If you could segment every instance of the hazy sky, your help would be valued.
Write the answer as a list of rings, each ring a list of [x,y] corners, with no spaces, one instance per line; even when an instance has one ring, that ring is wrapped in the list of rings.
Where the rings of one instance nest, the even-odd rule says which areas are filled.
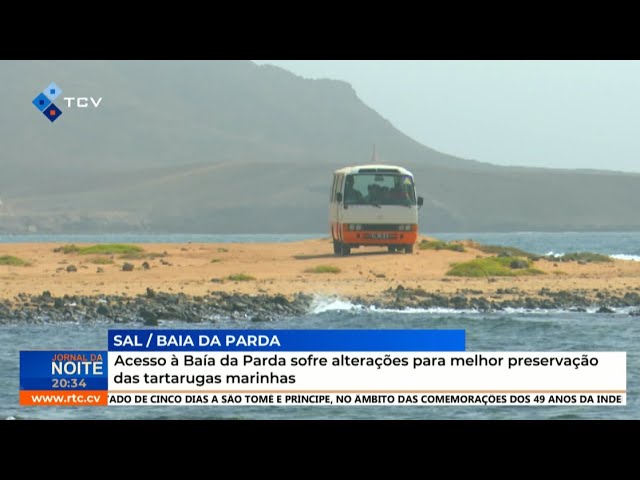
[[[640,61],[499,60],[495,61],[387,60],[260,60],[255,62],[275,64],[304,77],[341,79],[350,83],[362,100],[406,134],[425,145],[459,157],[503,165],[534,166],[556,168],[586,168],[640,172]]]

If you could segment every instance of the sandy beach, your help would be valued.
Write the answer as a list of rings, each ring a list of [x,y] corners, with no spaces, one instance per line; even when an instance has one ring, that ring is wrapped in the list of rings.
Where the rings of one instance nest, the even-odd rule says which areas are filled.
[[[539,297],[541,290],[578,292],[586,298],[601,298],[602,292],[621,297],[628,294],[637,296],[640,292],[640,262],[617,260],[605,263],[555,262],[543,259],[534,262],[534,266],[546,273],[536,276],[467,278],[446,275],[452,264],[491,255],[467,246],[465,253],[446,250],[415,250],[414,254],[390,253],[380,247],[366,247],[355,249],[348,257],[335,257],[329,237],[290,243],[138,244],[145,250],[139,258],[127,259],[119,255],[85,255],[56,251],[64,244],[44,243],[0,244],[0,256],[11,255],[29,262],[29,266],[0,265],[0,300],[13,300],[18,294],[39,295],[46,290],[56,297],[67,295],[117,295],[132,296],[144,294],[149,288],[159,292],[182,293],[186,295],[205,295],[211,292],[224,292],[248,295],[283,295],[289,298],[298,293],[374,300],[397,288],[422,290],[447,296],[462,294],[468,297],[505,298],[526,296]],[[319,266],[338,267],[338,273],[313,273],[308,270]],[[241,274],[254,278],[245,280],[233,280],[228,277]],[[123,271],[125,261],[134,266],[132,271]]]

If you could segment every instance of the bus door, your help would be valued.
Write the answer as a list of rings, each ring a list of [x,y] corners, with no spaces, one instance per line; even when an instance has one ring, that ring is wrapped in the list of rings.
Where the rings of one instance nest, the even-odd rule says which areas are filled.
[[[343,207],[344,198],[339,202],[337,198],[339,192],[341,197],[343,194],[344,174],[339,174],[334,177],[333,186],[331,196],[331,210],[330,214],[332,234],[332,238],[336,240],[342,240],[342,235],[340,225],[342,223]]]

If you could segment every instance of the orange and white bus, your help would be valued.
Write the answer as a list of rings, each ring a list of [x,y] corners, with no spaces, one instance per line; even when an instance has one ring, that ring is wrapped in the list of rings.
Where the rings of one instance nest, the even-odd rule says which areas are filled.
[[[364,246],[376,246],[387,247],[390,252],[401,251],[411,254],[418,235],[418,208],[423,205],[423,197],[416,197],[413,174],[406,169],[398,166],[373,164],[347,167],[334,171],[330,199],[329,220],[335,255],[341,256],[350,254],[352,248]]]

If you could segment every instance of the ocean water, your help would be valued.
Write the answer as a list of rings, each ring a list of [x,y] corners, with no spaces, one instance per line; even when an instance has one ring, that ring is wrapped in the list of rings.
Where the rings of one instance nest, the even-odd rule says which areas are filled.
[[[53,349],[88,349],[107,350],[107,330],[123,327],[112,323],[82,324],[69,323],[32,325],[8,324],[0,327],[0,418],[7,419],[249,419],[298,420],[317,419],[370,420],[381,419],[414,420],[467,419],[560,420],[579,419],[640,420],[640,317],[621,310],[609,315],[595,312],[515,310],[489,313],[438,309],[397,311],[363,308],[344,299],[318,297],[308,312],[298,317],[257,323],[228,319],[199,324],[198,329],[464,329],[466,333],[466,351],[622,351],[627,353],[627,406],[395,406],[211,406],[23,407],[18,404],[19,380],[19,351],[24,350]],[[564,233],[428,234],[444,240],[472,239],[482,243],[512,246],[539,254],[587,251],[640,260],[640,232],[624,233]],[[287,241],[323,237],[319,234],[306,236],[206,236],[171,235],[167,236],[80,236],[55,237],[29,236],[30,241],[97,242],[156,242]],[[158,328],[194,328],[193,324],[164,320]],[[2,236],[0,242],[26,241],[22,238]],[[137,328],[127,323],[126,328]]]
[[[486,245],[502,245],[515,247],[528,252],[543,255],[558,255],[575,252],[588,252],[605,254],[616,258],[640,261],[640,232],[517,232],[513,233],[429,233],[426,234],[445,241],[470,239]]]

